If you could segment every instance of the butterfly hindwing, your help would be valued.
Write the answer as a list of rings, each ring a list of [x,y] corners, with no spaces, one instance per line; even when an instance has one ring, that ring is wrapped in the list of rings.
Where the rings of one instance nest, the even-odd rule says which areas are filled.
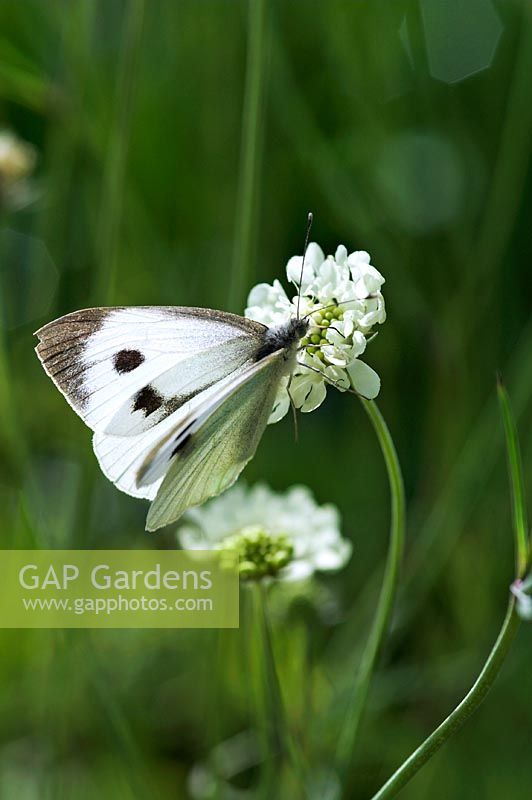
[[[208,498],[219,494],[233,483],[254,454],[268,421],[280,380],[285,371],[286,365],[283,352],[279,351],[266,357],[246,370],[236,381],[221,402],[213,397],[212,410],[203,412],[200,418],[192,418],[188,424],[173,432],[164,446],[168,458],[167,470],[149,511],[146,528],[151,531],[175,521],[190,507],[201,504]]]
[[[95,432],[93,439],[93,447],[103,473],[122,491],[133,496],[154,499],[162,479],[168,467],[168,460],[162,457],[170,436],[183,429],[192,419],[196,419],[207,409],[211,408],[225,386],[235,381],[235,375],[231,375],[221,381],[205,389],[159,422],[152,428],[146,429],[129,436],[113,435],[105,431]],[[142,466],[153,452],[161,462],[161,469],[155,471],[140,483],[139,478]],[[236,371],[237,377],[245,368]]]

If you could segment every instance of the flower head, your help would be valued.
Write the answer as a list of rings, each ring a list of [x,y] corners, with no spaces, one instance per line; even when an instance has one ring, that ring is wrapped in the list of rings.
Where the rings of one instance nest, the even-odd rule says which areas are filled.
[[[307,248],[302,275],[302,256],[294,256],[288,261],[286,269],[287,279],[298,288],[301,279],[300,315],[309,317],[310,326],[298,352],[297,364],[290,381],[290,395],[295,406],[305,412],[311,412],[325,400],[327,383],[332,384],[342,391],[352,387],[365,397],[375,398],[380,388],[380,380],[376,372],[360,359],[376,327],[387,319],[381,290],[385,278],[371,265],[369,253],[357,250],[349,255],[343,244],[338,247],[334,256],[325,256],[320,246],[313,242]],[[298,293],[290,299],[279,281],[275,280],[272,285],[263,283],[254,287],[249,294],[245,316],[269,326],[281,325],[297,315]],[[284,416],[289,409],[288,379],[284,379],[269,422],[276,422]]]
[[[296,485],[284,493],[277,493],[261,483],[251,488],[238,484],[221,496],[211,500],[201,507],[190,509],[178,531],[179,542],[185,549],[219,549],[237,551],[240,559],[240,574],[242,579],[257,579],[265,577],[277,577],[290,580],[308,578],[316,571],[336,570],[344,566],[351,554],[351,543],[341,536],[339,515],[336,508],[330,504],[318,506],[308,488]]]
[[[519,579],[514,582],[510,587],[512,592],[516,599],[516,603],[517,611],[521,618],[528,621],[532,621],[532,572],[528,577],[523,580]]]

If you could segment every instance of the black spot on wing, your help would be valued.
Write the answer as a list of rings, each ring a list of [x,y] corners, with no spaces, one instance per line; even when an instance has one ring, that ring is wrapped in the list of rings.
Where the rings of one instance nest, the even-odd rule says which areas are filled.
[[[192,435],[191,430],[192,427],[196,421],[194,418],[181,432],[175,441],[175,446],[171,453],[170,458],[171,459],[179,453],[184,447],[190,439]]]
[[[152,386],[148,385],[139,390],[134,399],[133,411],[142,410],[145,416],[146,417],[158,410],[164,403],[164,399]]]
[[[113,361],[116,372],[120,374],[131,372],[143,363],[145,359],[144,355],[139,350],[133,349],[124,349],[115,354]]]
[[[170,458],[172,458],[178,454],[184,447],[190,439],[193,434],[189,433],[181,439],[179,441],[174,448],[171,453]]]

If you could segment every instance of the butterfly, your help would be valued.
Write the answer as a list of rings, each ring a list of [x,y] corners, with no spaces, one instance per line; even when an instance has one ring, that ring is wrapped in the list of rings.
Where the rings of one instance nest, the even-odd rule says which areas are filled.
[[[145,529],[152,531],[177,520],[187,509],[221,493],[232,484],[255,453],[271,413],[280,383],[294,369],[299,340],[307,333],[308,319],[296,317],[274,328],[234,314],[202,308],[145,306],[135,307],[95,308],[77,311],[49,323],[36,332],[39,342],[35,350],[46,372],[74,410],[94,432],[93,447],[103,473],[125,494],[152,500]]]

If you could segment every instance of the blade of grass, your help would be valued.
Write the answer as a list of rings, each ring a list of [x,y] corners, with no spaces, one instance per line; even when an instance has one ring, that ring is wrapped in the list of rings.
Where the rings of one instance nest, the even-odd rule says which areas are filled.
[[[245,289],[249,288],[258,203],[257,196],[257,179],[260,168],[262,145],[262,112],[265,77],[265,46],[267,19],[267,0],[249,0],[246,77],[242,117],[242,134],[236,212],[233,259],[229,295],[229,308],[239,308],[244,299]]]
[[[271,756],[278,751],[284,752],[292,766],[299,790],[295,797],[305,798],[308,796],[306,780],[306,772],[298,742],[295,741],[289,726],[276,664],[271,627],[267,609],[266,587],[258,581],[252,588],[253,594],[253,621],[259,635],[259,642],[264,692],[263,706],[264,712],[264,722],[267,727],[270,744],[270,763],[266,765],[271,777]]]
[[[517,430],[507,391],[499,377],[497,383],[497,389],[504,430],[508,462],[509,481],[512,498],[513,522],[515,538],[516,567],[518,579],[523,577],[527,571],[530,556],[529,550],[527,511],[525,499],[525,491],[521,455]]]
[[[97,301],[112,304],[114,298],[117,274],[119,237],[123,206],[125,173],[130,133],[134,93],[137,77],[144,16],[144,0],[130,0],[124,30],[124,35],[119,64],[116,92],[116,118],[113,124],[105,168],[100,219],[100,232],[99,241],[101,246],[100,265],[97,287],[98,294]]]
[[[337,759],[340,771],[344,774],[352,758],[357,735],[367,699],[372,675],[387,632],[397,591],[400,567],[404,549],[405,527],[405,502],[403,481],[399,462],[393,441],[387,426],[376,404],[372,401],[361,399],[362,404],[371,421],[384,457],[390,486],[391,500],[391,516],[389,546],[385,570],[376,611],[368,638],[361,658],[358,672],[354,684],[352,698],[341,733],[337,753]]]

